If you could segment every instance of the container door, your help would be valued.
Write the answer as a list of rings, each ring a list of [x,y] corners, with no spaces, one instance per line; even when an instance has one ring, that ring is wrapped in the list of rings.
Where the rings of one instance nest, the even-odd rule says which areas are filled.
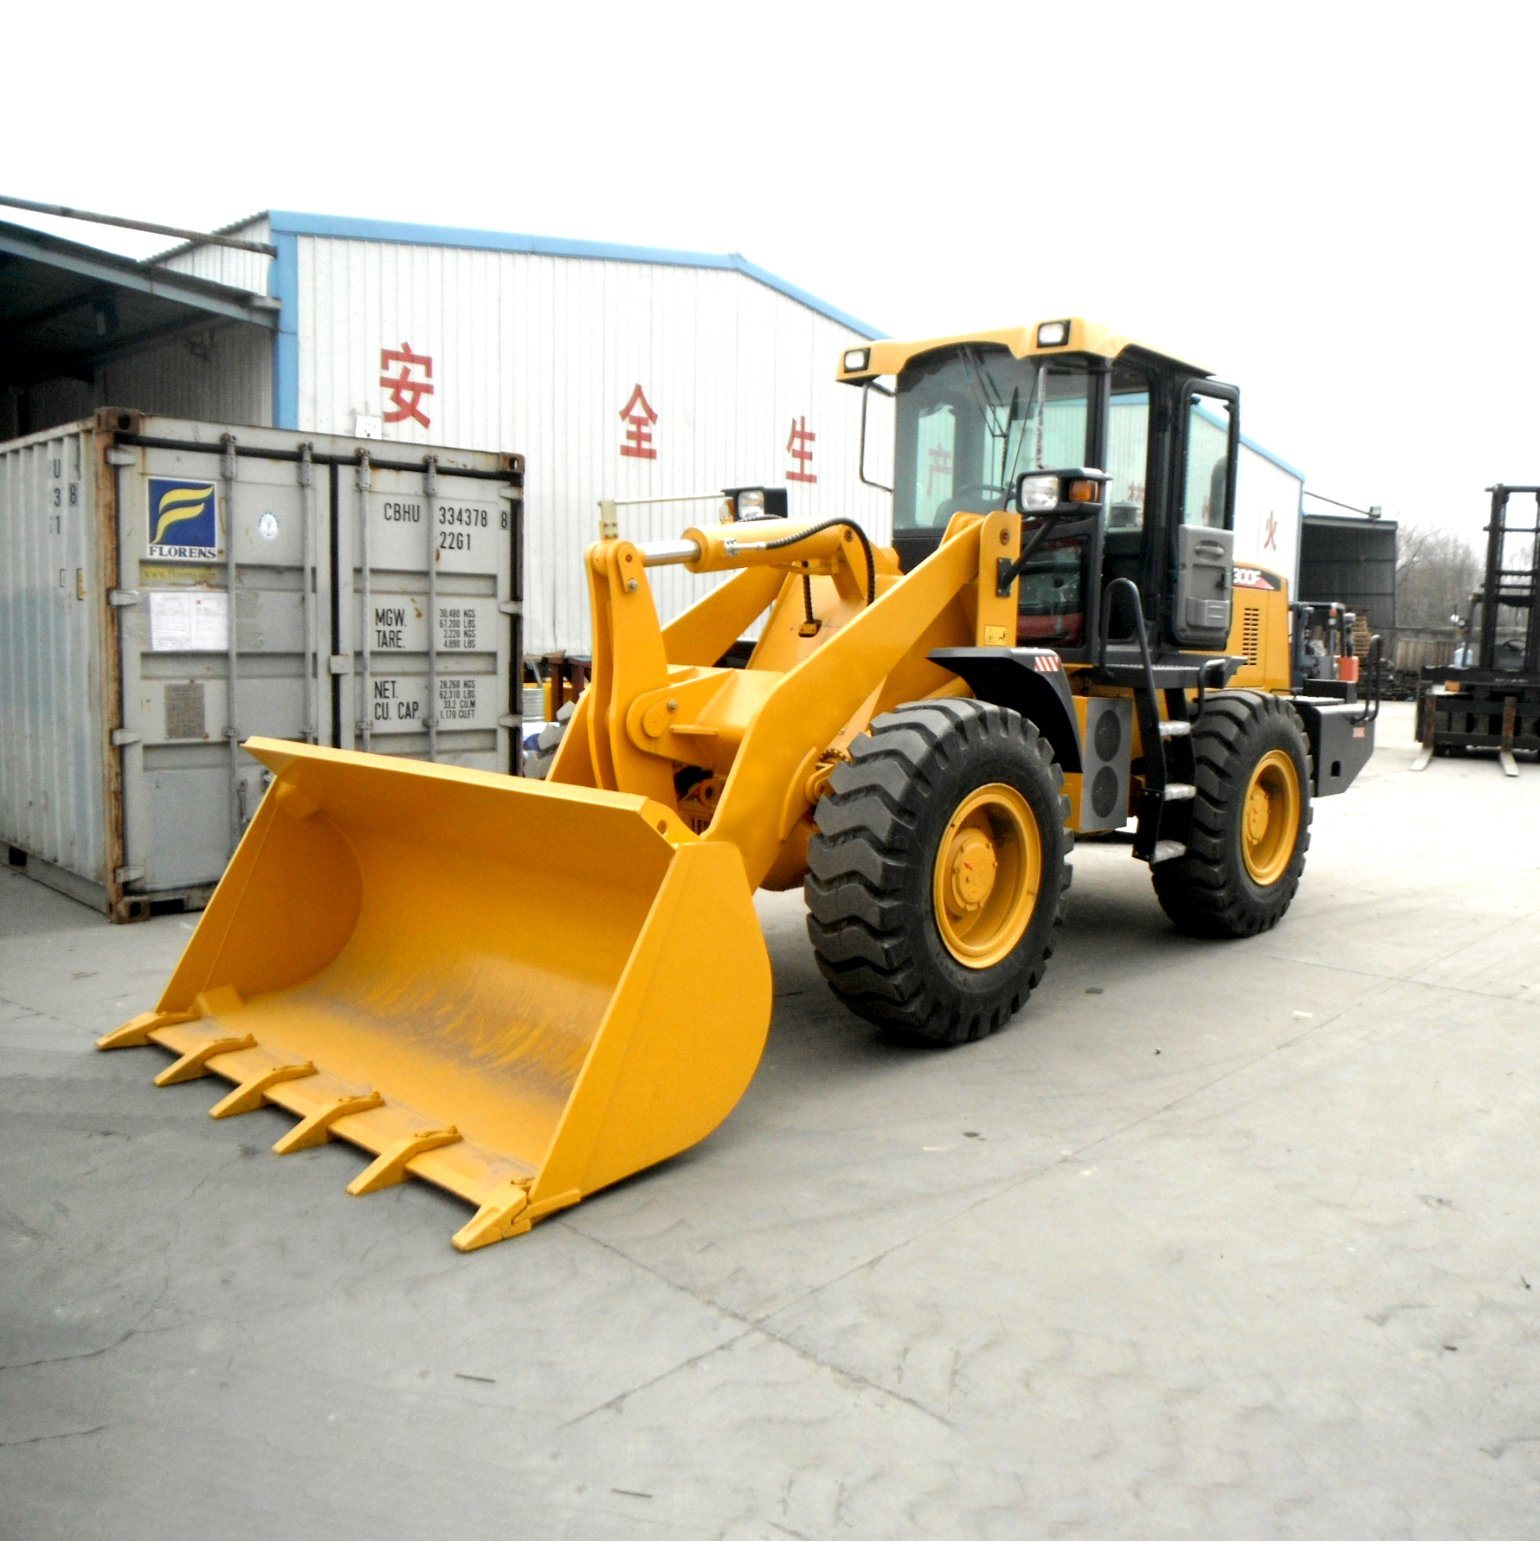
[[[516,688],[520,673],[512,611],[517,592],[515,545],[517,505],[504,496],[508,483],[442,469],[432,457],[414,462],[384,449],[380,460],[361,455],[356,466],[337,468],[338,525],[337,610],[339,625],[338,745],[501,772],[516,770]]]
[[[138,600],[122,608],[125,822],[130,892],[192,900],[218,880],[261,796],[266,772],[238,746],[252,734],[315,741],[328,722],[317,671],[329,633],[326,479],[312,477],[308,455],[291,446],[286,458],[226,441],[211,427],[205,442],[153,439],[150,423],[142,435],[120,435],[120,581]]]

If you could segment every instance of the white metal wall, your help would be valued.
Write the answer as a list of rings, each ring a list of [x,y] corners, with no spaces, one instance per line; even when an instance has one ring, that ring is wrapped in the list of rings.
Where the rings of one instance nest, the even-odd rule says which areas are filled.
[[[1297,595],[1302,479],[1243,442],[1240,450],[1236,494],[1234,556],[1238,564],[1254,563],[1278,573],[1287,580],[1291,598]]]
[[[175,249],[157,260],[159,264],[178,272],[262,294],[269,293],[269,270],[272,259],[260,253],[215,245],[195,245]],[[265,216],[257,216],[219,232],[249,241],[267,243],[271,241],[270,223]]]
[[[854,340],[848,328],[736,271],[306,236],[298,239],[298,423],[305,431],[368,432],[377,418],[382,438],[520,451],[527,456],[527,650],[587,650],[589,633],[581,551],[596,535],[598,499],[678,495],[760,482],[788,486],[793,518],[853,514],[880,542],[889,538],[889,500],[857,480],[860,393],[833,380],[839,350]],[[622,529],[634,539],[667,538],[712,510],[683,507],[623,512]],[[381,378],[403,375],[433,388],[411,402],[427,420],[382,421],[401,407]],[[705,589],[685,573],[668,572],[657,583],[661,608],[671,613]],[[656,419],[636,433],[622,418],[638,385]],[[794,427],[811,432],[809,463],[788,451]],[[383,359],[385,350],[431,359],[433,370]]]

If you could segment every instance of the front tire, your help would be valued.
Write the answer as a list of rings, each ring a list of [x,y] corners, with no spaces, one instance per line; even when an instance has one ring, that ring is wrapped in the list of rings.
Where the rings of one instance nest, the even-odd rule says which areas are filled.
[[[968,698],[917,702],[878,718],[831,777],[829,795],[818,804],[805,886],[810,935],[820,969],[840,999],[864,1019],[914,1037],[946,1045],[975,1040],[1003,1027],[1040,980],[1066,907],[1070,873],[1062,773],[1036,727],[1014,711]]]
[[[1191,804],[1186,856],[1154,865],[1153,880],[1159,903],[1178,928],[1191,935],[1215,938],[1251,937],[1278,924],[1298,889],[1309,843],[1311,767],[1305,731],[1292,707],[1275,696],[1239,692],[1212,696],[1192,733],[1197,793]]]

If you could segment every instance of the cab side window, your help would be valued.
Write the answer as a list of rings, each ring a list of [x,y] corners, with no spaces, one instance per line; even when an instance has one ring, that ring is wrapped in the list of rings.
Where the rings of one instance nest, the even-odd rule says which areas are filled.
[[[1151,383],[1144,371],[1119,362],[1112,370],[1108,445],[1107,530],[1142,530],[1148,498],[1148,467],[1151,411]]]
[[[1181,512],[1182,524],[1222,528],[1226,525],[1231,407],[1228,401],[1192,392],[1188,398],[1188,446]]]

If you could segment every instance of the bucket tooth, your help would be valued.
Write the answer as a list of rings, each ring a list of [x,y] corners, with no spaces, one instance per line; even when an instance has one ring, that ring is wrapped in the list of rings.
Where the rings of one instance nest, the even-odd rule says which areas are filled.
[[[265,1103],[267,1089],[282,1082],[313,1076],[317,1073],[314,1065],[308,1061],[278,1064],[238,1084],[209,1110],[209,1116],[216,1119],[254,1111]]]
[[[417,1131],[395,1140],[361,1173],[349,1184],[347,1190],[350,1195],[359,1196],[402,1183],[408,1175],[407,1166],[417,1156],[460,1141],[463,1137],[452,1127],[442,1129]]]
[[[451,1239],[456,1250],[468,1252],[526,1232],[533,1222],[528,1213],[528,1179],[508,1179],[491,1190],[484,1196],[476,1213]]]
[[[98,1039],[96,1047],[101,1050],[147,1046],[151,1041],[151,1034],[161,1028],[197,1020],[197,1012],[162,1012],[152,1011],[139,1014],[127,1023]]]
[[[374,1092],[370,1094],[341,1096],[315,1109],[280,1138],[272,1147],[274,1153],[284,1155],[325,1144],[331,1139],[331,1126],[340,1119],[374,1110],[384,1105],[384,1099]]]
[[[214,1057],[256,1047],[255,1040],[250,1034],[237,1036],[218,1036],[190,1049],[154,1078],[154,1084],[162,1087],[203,1077],[209,1073],[207,1062]]]

